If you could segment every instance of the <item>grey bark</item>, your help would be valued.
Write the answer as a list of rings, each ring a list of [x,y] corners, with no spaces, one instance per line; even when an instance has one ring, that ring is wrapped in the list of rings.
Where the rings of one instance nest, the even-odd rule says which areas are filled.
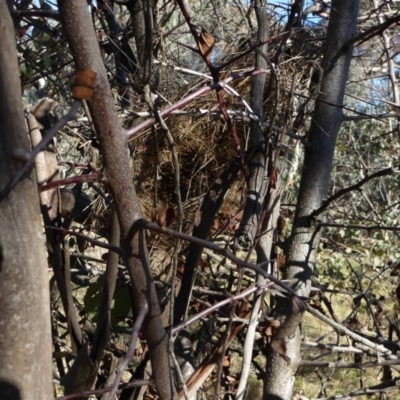
[[[85,0],[59,0],[59,5],[63,26],[66,32],[68,42],[77,67],[81,69],[89,69],[97,73],[95,89],[89,107],[96,130],[103,159],[104,171],[107,177],[108,185],[113,198],[118,217],[121,233],[121,244],[127,256],[127,266],[130,274],[134,304],[136,315],[142,307],[148,304],[149,309],[142,328],[148,343],[154,381],[160,399],[171,399],[172,387],[168,354],[168,337],[162,325],[159,305],[148,261],[146,246],[143,231],[134,237],[129,237],[131,228],[134,222],[143,217],[132,180],[128,148],[127,137],[121,125],[113,102],[113,98],[100,52]]]
[[[250,154],[252,154],[248,164],[249,175],[247,182],[246,200],[242,220],[236,235],[236,245],[241,248],[248,250],[253,246],[255,239],[261,216],[266,189],[268,184],[267,172],[267,147],[262,126],[264,119],[264,109],[263,105],[264,97],[264,90],[266,75],[261,74],[254,77],[252,81],[250,99],[251,107],[258,121],[251,120],[250,129],[249,141],[248,145]],[[268,16],[266,2],[262,0],[253,1],[258,24],[258,30],[257,43],[265,43],[268,39],[269,35]],[[269,45],[265,44],[259,47],[259,52],[256,53],[256,69],[267,69],[268,64],[265,56]],[[263,53],[264,57],[259,53]]]
[[[39,197],[35,177],[31,171],[14,189],[8,197],[0,201],[0,390],[2,400],[30,399],[34,400],[53,399],[52,374],[52,355],[50,317],[50,307],[46,252],[42,232],[43,228],[40,214]],[[29,142],[24,120],[13,22],[6,1],[0,1],[0,31],[1,35],[0,48],[0,188],[4,187],[20,168],[21,164],[11,158],[13,151],[19,149],[29,152]]]
[[[347,44],[350,39],[355,36],[359,4],[359,0],[333,0],[331,13],[324,50],[324,57],[323,66],[324,75],[321,86],[321,91],[317,99],[312,122],[308,137],[310,145],[306,148],[302,175],[293,227],[285,252],[287,262],[285,277],[296,281],[294,287],[301,296],[309,296],[310,280],[314,268],[316,252],[320,240],[320,236],[312,217],[313,211],[319,208],[327,193],[331,173],[336,140],[343,118],[342,106],[351,59],[353,47]],[[295,375],[301,358],[300,351],[300,333],[298,328],[296,334],[292,337],[286,338],[286,356],[290,358],[289,365],[282,356],[271,350],[267,360],[267,368],[265,377],[264,400],[271,399],[287,400],[291,399]],[[277,309],[287,318],[290,312],[289,301],[278,299]]]
[[[145,49],[145,22],[144,17],[143,4],[142,0],[131,0],[127,6],[129,10],[131,17],[132,22],[131,24],[135,41],[139,65],[143,66],[144,55]]]

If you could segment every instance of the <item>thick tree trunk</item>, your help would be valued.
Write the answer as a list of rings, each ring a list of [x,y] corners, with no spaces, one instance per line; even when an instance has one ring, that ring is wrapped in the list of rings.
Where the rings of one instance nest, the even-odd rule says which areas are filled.
[[[49,289],[47,270],[47,264],[39,202],[39,196],[33,172],[18,183],[9,196],[0,201],[0,396],[2,400],[15,400],[19,399],[40,400],[53,399],[52,376],[52,358]],[[0,47],[0,188],[4,188],[9,181],[22,165],[10,157],[17,148],[29,152],[29,142],[24,120],[13,22],[5,1],[0,1],[0,30],[1,34]]]
[[[312,214],[321,204],[327,193],[332,167],[333,157],[337,135],[342,122],[342,106],[353,47],[347,42],[355,36],[356,29],[359,0],[333,0],[326,41],[324,47],[324,58],[323,65],[324,75],[321,87],[321,92],[316,102],[313,119],[308,138],[310,144],[306,149],[295,217],[292,232],[285,252],[287,261],[285,278],[296,280],[294,287],[301,296],[309,296],[310,280],[314,268],[316,251],[318,247],[320,236],[313,219]],[[264,399],[291,400],[294,379],[300,360],[300,336],[298,328],[297,333],[292,337],[286,339],[286,356],[290,358],[290,363],[271,349],[267,362],[267,369],[265,377]],[[278,308],[284,316],[289,314],[289,302],[278,299]]]
[[[113,101],[113,98],[93,26],[84,0],[58,0],[63,26],[66,32],[67,39],[77,67],[81,69],[89,69],[97,73],[96,86],[89,107],[97,133],[103,157],[104,169],[117,212],[121,233],[122,246],[126,254],[133,292],[134,306],[137,311],[147,303],[149,308],[142,328],[148,343],[152,368],[152,374],[160,399],[170,399],[172,394],[172,385],[168,353],[168,337],[162,324],[159,304],[148,261],[144,232],[141,232],[133,238],[129,238],[129,233],[134,222],[142,217],[141,211],[132,180],[126,131],[122,129]]]

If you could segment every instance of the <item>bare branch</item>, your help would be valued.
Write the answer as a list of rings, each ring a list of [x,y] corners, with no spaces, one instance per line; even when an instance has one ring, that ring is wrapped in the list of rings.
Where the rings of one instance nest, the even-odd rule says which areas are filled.
[[[315,217],[317,216],[327,209],[330,204],[344,195],[350,192],[355,190],[359,190],[364,184],[376,178],[380,177],[394,174],[396,171],[391,167],[382,170],[374,173],[366,177],[360,181],[346,188],[340,190],[329,198],[317,209],[312,212],[311,217]]]
[[[148,305],[144,304],[137,315],[136,320],[132,328],[131,341],[127,352],[122,363],[121,364],[113,385],[111,390],[109,394],[109,400],[113,400],[113,396],[115,395],[117,391],[123,374],[129,363],[133,358],[136,347],[136,343],[145,317],[149,309]]]

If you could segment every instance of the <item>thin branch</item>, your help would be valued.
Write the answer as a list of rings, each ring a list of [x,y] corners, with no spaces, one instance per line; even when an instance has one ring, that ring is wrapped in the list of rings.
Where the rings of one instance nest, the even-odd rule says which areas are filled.
[[[387,18],[386,21],[376,26],[373,26],[360,34],[356,36],[344,43],[343,48],[347,48],[356,42],[356,46],[360,46],[361,44],[375,36],[381,34],[392,25],[400,21],[400,15],[395,15],[397,16]]]
[[[328,227],[339,228],[350,229],[365,230],[369,231],[378,230],[384,230],[392,232],[400,232],[400,227],[394,227],[378,225],[370,225],[372,226],[365,225],[349,224],[333,223],[325,222],[322,222],[318,223],[319,228],[320,227]]]
[[[300,362],[300,367],[305,368],[336,368],[359,369],[374,368],[384,366],[395,366],[400,365],[400,359],[395,360],[377,360],[373,362],[357,363],[350,363],[342,361],[335,361],[331,362],[327,361],[310,361],[304,360]],[[360,353],[364,353],[361,350]]]
[[[100,181],[101,176],[99,172],[94,172],[94,173],[86,175],[82,175],[74,176],[60,180],[55,181],[45,185],[43,185],[39,187],[39,191],[42,192],[63,186],[68,185],[79,183],[86,183],[90,182],[91,183]]]
[[[120,247],[108,244],[104,242],[99,241],[88,236],[80,233],[62,228],[51,226],[45,226],[45,229],[48,229],[58,231],[64,234],[68,234],[72,236],[78,237],[94,245],[107,249],[116,253],[122,257],[125,257],[125,253]]]
[[[128,237],[132,237],[141,230],[146,229],[187,241],[199,245],[199,246],[208,248],[224,256],[242,268],[247,268],[263,276],[267,279],[273,282],[278,286],[285,290],[288,293],[296,297],[299,297],[295,290],[276,277],[265,272],[264,268],[265,268],[264,264],[254,264],[239,258],[225,248],[223,248],[212,242],[185,234],[168,228],[161,227],[155,223],[149,222],[143,218],[142,218],[134,222]]]
[[[184,107],[192,102],[196,99],[200,97],[213,90],[220,90],[224,89],[225,85],[233,81],[247,77],[268,73],[268,70],[252,70],[250,71],[232,74],[231,76],[217,83],[211,84],[199,89],[196,91],[167,108],[161,111],[160,112],[160,116],[164,118],[169,115],[174,111]],[[128,138],[132,138],[137,135],[141,131],[150,127],[156,122],[156,118],[150,118],[145,121],[131,128],[126,131]]]
[[[119,368],[118,372],[111,390],[109,394],[109,400],[112,400],[118,389],[120,380],[121,380],[122,376],[130,361],[133,359],[136,347],[136,343],[139,335],[140,329],[143,323],[144,319],[146,315],[149,310],[147,303],[141,305],[141,309],[140,309],[135,322],[132,328],[132,334],[130,343],[129,348],[126,354],[124,359]]]
[[[386,114],[364,115],[344,115],[343,117],[343,121],[355,121],[369,119],[373,119],[392,118],[399,118],[400,114],[398,113],[384,113]]]
[[[357,397],[365,395],[369,395],[383,393],[387,393],[388,391],[397,390],[399,389],[398,383],[398,379],[394,379],[396,380],[391,380],[374,386],[363,388],[353,392],[342,395],[336,395],[328,397],[319,398],[315,398],[311,400],[347,400],[352,397]]]
[[[394,174],[396,171],[391,167],[382,170],[377,172],[371,175],[367,176],[360,181],[355,184],[342,189],[337,192],[329,198],[317,209],[312,212],[311,217],[315,217],[317,216],[327,209],[330,204],[344,195],[352,191],[360,189],[364,184],[376,178],[380,177]]]
[[[77,112],[81,106],[81,101],[76,99],[73,103],[69,112],[61,118],[48,130],[39,144],[30,152],[22,154],[25,162],[23,166],[0,193],[0,201],[6,198],[21,179],[23,179],[31,167],[34,160],[37,154],[46,149],[47,146],[51,141],[58,131],[70,121],[76,119]],[[18,151],[21,149],[16,149],[14,150]]]
[[[393,355],[392,351],[388,349],[382,345],[379,345],[373,342],[358,334],[347,328],[343,325],[336,322],[332,320],[307,304],[305,304],[306,310],[311,314],[340,332],[344,333],[348,336],[356,341],[361,343],[366,346],[372,349],[378,353],[382,353],[386,357],[390,359],[398,359],[398,356]]]
[[[111,386],[105,388],[93,390],[89,390],[77,393],[67,395],[59,397],[56,397],[55,400],[69,400],[85,398],[91,395],[98,395],[103,394],[109,392],[112,388]],[[123,390],[129,388],[135,387],[146,386],[150,384],[150,380],[136,380],[134,381],[120,384],[118,387],[118,390]]]
[[[329,352],[334,353],[334,352],[341,353],[353,353],[362,354],[365,352],[361,349],[357,348],[353,346],[342,346],[330,344],[328,342],[328,344],[317,342],[316,342],[307,341],[302,343],[303,346],[308,347],[316,348],[329,351]],[[303,362],[307,362],[309,361],[305,361]]]
[[[40,10],[30,9],[28,10],[14,10],[12,11],[12,15],[16,17],[24,17],[28,18],[32,17],[49,18],[53,19],[57,21],[60,21],[60,16],[59,12],[55,11],[47,10]]]

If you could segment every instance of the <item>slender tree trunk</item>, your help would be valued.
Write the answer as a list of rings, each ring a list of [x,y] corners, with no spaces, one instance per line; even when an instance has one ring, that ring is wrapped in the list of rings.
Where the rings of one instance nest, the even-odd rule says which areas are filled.
[[[49,288],[47,272],[47,264],[39,202],[39,196],[33,172],[18,183],[9,196],[0,201],[0,396],[2,400],[16,400],[21,399],[44,400],[53,398],[52,375],[52,357]],[[29,151],[29,142],[24,120],[13,22],[5,1],[0,0],[0,30],[1,34],[0,47],[0,188],[4,188],[9,181],[17,172],[22,165],[11,158],[15,150]]]
[[[295,280],[295,288],[300,295],[308,297],[310,288],[310,279],[314,268],[316,252],[320,238],[312,213],[320,206],[327,194],[331,173],[336,140],[342,121],[342,106],[351,59],[353,46],[347,42],[355,36],[356,29],[359,0],[333,0],[332,5],[326,41],[324,47],[324,56],[323,67],[324,75],[321,87],[321,92],[316,102],[313,119],[308,137],[310,144],[306,149],[295,217],[292,232],[286,248],[286,278]],[[290,360],[290,364],[280,355],[271,349],[267,361],[267,369],[265,377],[264,399],[290,400],[296,372],[301,358],[300,351],[300,333],[298,328],[294,337],[285,338],[286,344],[286,355]],[[289,302],[278,298],[277,308],[286,318],[290,313]]]
[[[93,26],[84,0],[58,0],[63,26],[66,32],[67,39],[77,67],[81,69],[89,69],[97,73],[96,86],[89,107],[99,140],[107,182],[112,195],[118,216],[121,233],[121,244],[127,256],[127,265],[130,275],[133,294],[134,305],[136,312],[147,303],[149,308],[142,328],[148,343],[152,370],[152,375],[160,399],[170,399],[172,395],[172,384],[168,353],[168,337],[162,324],[159,304],[148,260],[144,232],[141,232],[133,238],[129,238],[129,233],[134,222],[141,218],[142,214],[136,193],[133,185],[126,132],[122,128],[113,101],[112,95]]]
[[[247,181],[246,201],[244,209],[242,221],[236,235],[236,244],[243,249],[250,249],[254,243],[261,216],[264,199],[268,183],[267,170],[268,159],[267,154],[267,146],[262,127],[264,112],[264,90],[266,75],[262,74],[253,77],[251,88],[251,97],[250,101],[252,109],[259,121],[252,121],[250,127],[249,144],[248,142],[249,152],[252,154],[248,164],[249,174]],[[265,0],[253,0],[258,24],[258,33],[257,40],[258,44],[267,42],[269,35],[268,16],[266,4]],[[268,65],[266,58],[268,46],[269,45],[265,44],[259,47],[259,52],[264,54],[256,53],[256,69],[267,69]]]
[[[132,21],[131,25],[132,27],[135,40],[136,47],[139,65],[142,67],[144,58],[145,48],[145,24],[143,8],[143,4],[142,0],[131,0],[128,4],[128,8],[130,12]]]

